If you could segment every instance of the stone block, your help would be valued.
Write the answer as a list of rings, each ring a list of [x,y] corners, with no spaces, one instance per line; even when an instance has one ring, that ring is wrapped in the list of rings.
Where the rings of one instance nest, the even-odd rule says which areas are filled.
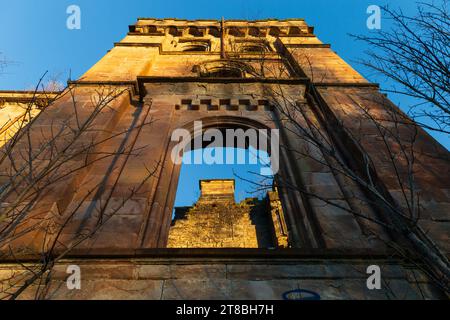
[[[313,278],[326,277],[327,273],[324,265],[316,264],[295,264],[283,265],[251,264],[244,264],[240,265],[227,265],[227,279],[267,280],[278,279],[292,279]]]
[[[294,280],[265,280],[261,281],[245,280],[231,280],[230,282],[229,295],[231,299],[242,300],[282,300],[284,293],[298,288],[298,282]]]
[[[108,280],[100,279],[102,280],[94,280],[82,281],[81,286],[81,290],[69,290],[67,287],[65,282],[54,282],[47,291],[46,298],[54,300],[157,300],[161,299],[162,294],[163,282],[162,280]]]
[[[172,280],[165,280],[163,290],[162,299],[167,300],[201,300],[205,299],[212,300],[221,300],[230,299],[228,284],[228,280],[220,279],[211,279],[207,280],[197,279],[176,279]]]

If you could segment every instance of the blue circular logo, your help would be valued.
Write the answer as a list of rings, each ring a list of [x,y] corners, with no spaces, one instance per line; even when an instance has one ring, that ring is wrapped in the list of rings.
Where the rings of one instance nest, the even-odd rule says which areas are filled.
[[[283,299],[286,300],[321,300],[321,298],[319,294],[315,292],[308,290],[301,289],[298,289],[290,291],[284,293],[283,295]]]

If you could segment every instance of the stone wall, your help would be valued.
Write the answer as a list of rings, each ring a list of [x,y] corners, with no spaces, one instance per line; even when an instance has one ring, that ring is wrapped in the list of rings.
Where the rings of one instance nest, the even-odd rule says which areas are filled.
[[[248,199],[235,204],[234,195],[234,180],[209,180],[200,182],[201,197],[193,207],[175,208],[175,216],[169,232],[168,247],[173,248],[264,248],[273,247],[271,223],[268,211],[263,201],[256,199]]]
[[[45,235],[59,221],[70,218],[59,236],[56,251],[63,250],[86,232],[95,228],[103,213],[112,214],[97,232],[76,246],[81,258],[66,261],[81,266],[87,281],[81,291],[67,291],[64,287],[64,263],[58,266],[49,298],[77,298],[156,298],[279,298],[283,292],[297,288],[312,289],[325,298],[392,298],[388,285],[381,291],[367,291],[365,268],[372,263],[387,267],[384,279],[391,283],[396,298],[440,298],[425,276],[400,260],[390,261],[387,256],[375,261],[373,257],[385,249],[385,241],[397,241],[384,228],[371,226],[377,237],[368,232],[367,221],[359,217],[378,218],[381,213],[355,183],[331,170],[320,148],[298,137],[298,128],[286,122],[269,103],[268,91],[277,90],[305,111],[298,123],[307,131],[314,125],[325,138],[339,143],[339,156],[355,157],[355,144],[365,149],[371,159],[379,181],[400,205],[404,205],[398,183],[393,177],[393,169],[374,132],[376,128],[358,117],[362,104],[382,116],[389,102],[374,85],[369,83],[312,33],[313,29],[302,20],[225,21],[224,29],[225,45],[221,46],[220,22],[209,20],[192,21],[178,20],[139,19],[130,29],[130,33],[73,85],[81,122],[91,115],[98,92],[106,90],[125,90],[93,121],[95,129],[82,136],[80,144],[98,143],[93,154],[110,154],[123,146],[128,151],[137,148],[138,152],[100,159],[75,172],[70,169],[85,164],[85,158],[76,157],[63,164],[59,170],[69,174],[46,190],[29,214],[32,219],[24,219],[19,226],[21,230],[33,230],[14,238],[14,242],[2,247],[2,278],[21,269],[17,263],[6,263],[12,250],[14,258],[24,254],[42,257],[52,239]],[[275,237],[262,241],[258,236],[259,221],[253,214],[260,204],[251,201],[238,204],[227,202],[198,204],[174,224],[175,230],[180,226],[175,246],[205,245],[264,248],[290,245],[299,256],[308,251],[325,252],[320,258],[277,259],[278,250],[270,250],[257,254],[251,251],[240,253],[235,247],[226,259],[214,254],[195,261],[195,251],[189,251],[182,260],[176,258],[177,249],[173,249],[162,259],[144,254],[145,250],[167,247],[180,168],[171,161],[170,153],[176,142],[171,141],[171,132],[182,127],[193,133],[194,122],[199,120],[210,128],[280,129],[282,144],[279,173],[293,188],[279,188],[280,202],[269,195],[270,210],[266,211],[272,220]],[[420,129],[417,135],[415,179],[420,201],[420,226],[444,251],[448,251],[450,189],[448,151]],[[209,72],[218,65],[235,66],[224,56],[255,67],[261,59],[260,53],[237,52],[228,44],[244,42],[267,44],[265,67],[285,66],[288,71],[278,78],[262,77],[246,71],[237,78],[202,77],[202,67]],[[30,137],[34,152],[51,136],[53,127],[74,119],[72,97],[66,95],[40,113]],[[225,228],[220,239],[206,239],[197,227],[216,229],[217,218],[231,213],[239,217],[233,223],[238,229]],[[210,41],[210,51],[186,52],[179,49],[188,42]],[[312,83],[324,105],[321,110],[305,96]],[[16,159],[21,159],[20,152],[27,154],[28,141],[20,141]],[[357,253],[348,258],[335,259],[335,252],[348,253],[357,249]],[[98,250],[107,250],[111,260],[99,258]],[[0,167],[2,176],[11,171],[12,166],[5,164]],[[113,139],[101,143],[105,134],[114,135]],[[16,118],[15,111],[8,112],[6,120]],[[323,199],[301,193],[296,186]],[[130,198],[130,191],[138,186],[140,190]],[[154,174],[143,182],[144,177],[154,168]],[[281,203],[286,220],[280,221]],[[32,292],[27,291],[23,298],[33,298]],[[229,194],[211,199],[230,199]],[[124,251],[134,253],[122,259]],[[402,162],[400,173],[408,167]],[[63,146],[64,138],[54,143]],[[21,101],[11,96],[8,101]],[[37,161],[45,164],[46,157]],[[313,157],[301,156],[306,152]]]
[[[256,299],[269,299],[282,300],[285,292],[298,289],[313,291],[323,300],[359,299],[363,300],[396,299],[439,299],[445,297],[433,287],[422,272],[409,265],[402,264],[398,261],[379,258],[364,259],[338,258],[280,258],[272,257],[270,252],[260,253],[260,258],[247,258],[256,255],[249,252],[246,258],[232,258],[213,254],[203,258],[194,258],[191,254],[184,257],[158,258],[120,259],[63,260],[53,269],[48,285],[41,287],[39,291],[36,285],[30,287],[18,298],[23,299],[36,299],[36,292],[40,293],[37,297],[43,299],[63,300],[78,299],[117,299],[160,300],[235,299],[239,300]],[[367,277],[366,269],[369,264],[381,265],[382,290],[369,290],[366,285]],[[66,283],[68,275],[66,271],[69,265],[79,265],[81,272],[81,290],[68,290]],[[18,264],[0,264],[0,280],[25,272]],[[3,289],[0,295],[13,291],[7,281],[2,281]]]
[[[25,127],[29,122],[33,118],[40,113],[41,110],[53,99],[59,94],[55,92],[50,92],[46,93],[42,92],[14,91],[0,91],[0,147],[7,143],[17,132],[21,128]]]

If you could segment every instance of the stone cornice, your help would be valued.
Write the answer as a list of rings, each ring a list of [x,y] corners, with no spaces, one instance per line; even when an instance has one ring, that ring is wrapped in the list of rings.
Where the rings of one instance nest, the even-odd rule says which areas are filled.
[[[276,37],[297,37],[314,36],[314,28],[309,26],[302,20],[276,21],[272,20],[256,21],[225,20],[223,23],[223,32],[227,35],[231,35],[237,37],[265,37],[269,35]],[[219,30],[222,29],[222,24],[218,21],[207,20],[203,21],[162,20],[146,19],[141,19],[135,24],[129,26],[129,32],[133,34],[137,33],[156,36],[163,36],[169,34],[176,36],[185,36],[202,37],[206,35],[211,35],[218,38],[221,36]]]
[[[366,82],[367,83],[361,82],[314,82],[313,84],[317,87],[349,87],[347,88],[356,87],[360,88],[362,87],[375,88],[379,89],[379,85],[378,83],[374,83]]]
[[[0,90],[0,105],[6,102],[15,103],[21,103],[26,104],[34,101],[38,103],[43,102],[50,101],[56,98],[61,92],[57,91],[53,91],[45,92],[41,91],[15,90]]]
[[[309,249],[305,248],[299,249],[268,249],[220,248],[221,249],[209,248],[175,249],[160,248],[150,249],[75,249],[64,256],[64,260],[123,260],[134,259],[150,261],[154,260],[155,262],[170,261],[186,262],[191,261],[206,261],[209,263],[218,263],[229,262],[238,263],[279,262],[286,262],[295,263],[296,261],[315,260],[366,260],[389,260],[398,261],[402,258],[397,256],[394,251],[388,250],[358,249],[348,249],[344,250],[334,249]],[[21,255],[15,255],[14,259],[4,259],[0,260],[0,264],[13,263],[23,263],[39,261],[42,257],[39,255],[36,256],[23,254]],[[58,251],[53,253],[57,255]]]
[[[294,78],[278,79],[280,78],[224,78],[180,77],[148,76],[138,76],[136,80],[116,81],[92,80],[85,80],[69,81],[68,85],[85,86],[127,86],[132,88],[132,95],[139,95],[141,100],[142,100],[145,94],[145,83],[180,83],[185,82],[196,83],[221,83],[225,84],[234,83],[259,83],[295,85],[306,85],[311,83],[309,79],[300,77]],[[370,83],[326,82],[322,82],[320,83],[312,83],[315,87],[337,87],[350,88],[354,87],[359,88],[364,87],[378,89],[380,84]]]
[[[311,43],[305,43],[303,44],[285,44],[285,47],[288,48],[331,48],[331,45],[329,44],[323,44],[319,43],[315,44]]]
[[[160,55],[199,55],[220,56],[220,51],[164,51],[161,43],[156,43],[134,42],[118,42],[113,44],[116,47],[133,47],[154,48],[158,48]],[[242,59],[261,59],[261,53],[253,52],[238,53],[231,51],[226,51],[227,55],[238,55]],[[266,52],[263,57],[267,60],[280,59],[280,54],[276,52]]]

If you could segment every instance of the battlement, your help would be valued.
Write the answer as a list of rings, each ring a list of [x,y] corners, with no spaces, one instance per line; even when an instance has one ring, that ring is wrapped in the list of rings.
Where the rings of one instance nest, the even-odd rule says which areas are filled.
[[[312,35],[314,28],[310,26],[302,19],[287,19],[281,20],[275,19],[253,20],[240,20],[236,19],[226,20],[201,19],[197,20],[173,19],[143,18],[138,18],[136,24],[129,26],[130,33],[138,33],[152,35],[164,35],[171,34],[174,36],[188,36],[186,35],[199,36],[212,35],[218,37],[222,36],[219,30],[223,30],[226,35],[233,35],[237,37],[256,36],[254,37],[276,36],[288,36],[288,37]]]

